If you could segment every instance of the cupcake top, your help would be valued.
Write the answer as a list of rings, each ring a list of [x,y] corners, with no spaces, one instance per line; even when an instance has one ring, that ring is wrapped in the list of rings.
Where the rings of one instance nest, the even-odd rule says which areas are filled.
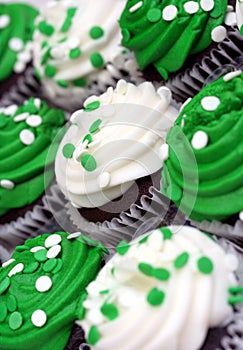
[[[22,106],[12,105],[6,108],[0,108],[0,207],[0,215],[6,213],[9,209],[21,207],[31,203],[39,197],[44,191],[45,187],[49,185],[53,177],[53,170],[47,168],[54,160],[57,147],[52,147],[52,153],[48,155],[49,148],[57,133],[61,128],[64,123],[65,119],[64,113],[60,110],[48,108],[47,104],[39,99],[33,98],[29,98]],[[45,176],[44,175],[45,166],[47,166]]]
[[[209,328],[218,326],[232,317],[232,306],[237,298],[231,295],[238,290],[236,279],[234,273],[238,266],[238,260],[233,253],[227,253],[210,237],[193,227],[175,227],[160,228],[130,243],[121,242],[117,248],[117,253],[100,272],[95,281],[90,283],[87,289],[87,297],[83,304],[85,311],[84,318],[79,322],[85,331],[87,340],[92,349],[106,350],[113,349],[122,350],[126,349],[143,350],[174,349],[198,350],[205,340]]]
[[[60,145],[57,155],[55,165],[56,178],[61,189],[69,200],[77,207],[95,207],[100,206],[122,195],[133,184],[136,179],[150,175],[160,169],[162,165],[160,152],[168,130],[172,125],[177,115],[177,111],[171,104],[171,94],[168,88],[160,88],[157,92],[151,83],[145,82],[137,87],[121,79],[114,90],[111,86],[102,96],[93,96],[86,100],[84,104],[85,109],[75,112],[71,118],[72,124],[65,135]]]
[[[203,90],[184,106],[175,125],[167,135],[168,155],[162,174],[162,192],[174,201],[181,211],[198,221],[209,220],[224,220],[235,214],[243,212],[243,164],[242,160],[243,148],[242,132],[243,118],[243,105],[242,101],[243,81],[243,75],[241,71],[234,71],[207,86]]]
[[[99,269],[103,253],[103,247],[89,246],[82,241],[82,237],[74,240],[75,235],[62,232],[57,232],[53,234],[46,234],[26,241],[24,245],[17,247],[11,259],[4,263],[0,271],[0,317],[1,339],[1,349],[12,350],[24,349],[63,350],[68,341],[74,321],[82,312],[81,302],[85,295],[85,288],[95,277]]]
[[[38,14],[37,10],[31,6],[26,4],[10,3],[12,4],[0,4],[0,40],[1,44],[0,63],[1,70],[0,71],[0,81],[6,79],[13,71],[16,73],[21,73],[25,68],[27,63],[31,61],[32,55],[32,37],[34,29],[34,20]]]
[[[224,40],[226,36],[226,28],[222,25],[225,19],[228,1],[224,0],[214,1],[215,0],[175,1],[153,1],[147,0],[141,1],[133,0],[129,0],[123,13],[120,19],[120,24],[122,31],[122,44],[126,47],[134,51],[140,69],[143,69],[152,63],[159,72],[162,77],[167,80],[170,73],[179,70],[185,62],[188,56],[202,51],[206,48],[213,42],[219,42]],[[225,22],[230,25],[232,22],[231,17]]]
[[[236,12],[237,24],[239,28],[241,34],[243,35],[243,2],[240,0],[236,0]]]
[[[34,36],[34,63],[38,75],[45,84],[46,88],[52,96],[59,94],[65,94],[68,87],[74,90],[78,88],[85,88],[89,83],[98,79],[99,74],[104,70],[107,63],[113,61],[117,55],[121,53],[122,49],[119,45],[121,37],[118,21],[126,0],[107,0],[103,2],[97,1],[71,0],[51,1],[42,11],[36,22],[36,28]]]

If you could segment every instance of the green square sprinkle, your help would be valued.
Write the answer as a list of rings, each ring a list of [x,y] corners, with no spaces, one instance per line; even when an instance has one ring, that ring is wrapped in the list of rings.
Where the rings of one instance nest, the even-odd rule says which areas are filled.
[[[39,31],[46,36],[52,36],[52,34],[53,34],[55,30],[53,26],[48,24],[46,21],[41,21],[38,26]]]
[[[90,37],[95,40],[99,39],[100,38],[104,35],[104,31],[101,27],[97,26],[95,26],[91,28],[89,32]]]
[[[172,235],[172,234],[171,230],[165,227],[161,227],[163,228],[159,228],[159,229],[163,235],[164,239],[164,240],[171,239]]]
[[[179,269],[185,266],[187,263],[189,259],[189,254],[186,252],[181,253],[183,254],[178,255],[174,262],[174,267],[177,269]]]
[[[51,78],[55,76],[56,72],[56,68],[52,65],[47,65],[45,68],[45,76],[49,78]]]
[[[147,276],[148,276],[152,277],[153,275],[153,269],[152,265],[151,265],[147,263],[139,263],[138,267],[139,271],[146,275]]]
[[[97,166],[97,164],[95,159],[92,155],[88,154],[84,154],[81,158],[81,164],[86,171],[91,172],[96,170]]]
[[[89,129],[89,132],[92,134],[98,131],[100,126],[102,122],[102,121],[101,119],[97,119],[94,123],[93,122]]]
[[[65,158],[72,158],[73,154],[75,150],[75,146],[71,143],[66,143],[68,144],[65,144],[62,150],[62,153]]]
[[[197,265],[200,272],[204,274],[211,274],[213,272],[214,266],[212,260],[207,257],[200,257],[202,258],[198,259]]]
[[[165,298],[165,293],[162,291],[156,288],[154,288],[150,290],[147,296],[147,300],[150,305],[156,307],[162,304]]]
[[[70,59],[74,59],[78,58],[81,54],[81,52],[80,48],[75,48],[71,50],[70,49],[69,55]]]
[[[62,80],[57,80],[56,82],[60,87],[67,88],[68,87],[68,83],[66,81]]]
[[[92,53],[90,57],[91,65],[92,63],[93,67],[98,68],[102,68],[104,65],[104,60],[102,56],[97,52],[93,53]]]
[[[72,81],[72,82],[74,86],[79,87],[85,87],[87,85],[87,81],[83,78],[79,78]]]
[[[156,268],[154,269],[153,270],[153,277],[154,277],[159,280],[162,281],[167,281],[170,277],[170,273],[167,269],[161,268]]]
[[[119,312],[117,308],[114,304],[110,303],[106,303],[102,305],[101,309],[100,309],[102,314],[108,319],[111,321],[115,319],[119,316]]]
[[[100,335],[99,334],[98,330],[96,326],[92,326],[90,329],[89,333],[88,334],[87,340],[90,345],[95,345],[99,340]]]
[[[100,101],[95,101],[90,103],[85,107],[84,112],[89,112],[93,110],[95,110],[100,107]]]
[[[118,245],[116,248],[116,250],[118,254],[123,256],[124,255],[127,253],[130,248],[130,246],[126,241],[122,240]]]

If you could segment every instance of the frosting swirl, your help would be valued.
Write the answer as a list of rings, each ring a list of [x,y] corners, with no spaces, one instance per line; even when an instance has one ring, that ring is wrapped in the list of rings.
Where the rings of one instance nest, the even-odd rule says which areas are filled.
[[[179,70],[185,62],[188,56],[202,51],[210,45],[214,41],[223,40],[226,34],[222,38],[222,33],[227,31],[220,25],[223,23],[228,2],[226,0],[214,1],[201,1],[199,0],[183,2],[179,0],[173,1],[154,1],[146,0],[142,1],[130,0],[120,18],[120,24],[123,36],[122,43],[124,46],[134,51],[140,69],[143,69],[150,64],[154,65],[163,78],[167,80],[169,73]]]
[[[119,27],[117,22],[122,10],[124,6],[125,0],[108,0],[104,2],[77,0],[64,0],[53,2],[42,9],[41,15],[36,23],[36,28],[34,36],[34,63],[38,75],[44,84],[47,91],[52,97],[61,95],[65,96],[69,90],[70,96],[76,92],[80,93],[80,89],[84,89],[90,82],[96,81],[99,74],[104,71],[106,64],[113,61],[117,55],[121,53],[122,49],[119,45],[121,38]]]
[[[0,81],[6,79],[12,72],[19,73],[23,71],[26,65],[32,58],[32,44],[31,42],[34,29],[34,20],[38,14],[38,11],[30,5],[14,3],[12,4],[0,4],[0,42],[1,46],[0,61]]]
[[[95,207],[100,206],[122,195],[139,178],[152,174],[161,168],[160,148],[164,143],[167,132],[172,125],[177,115],[177,111],[171,104],[171,94],[168,88],[160,88],[157,93],[152,84],[147,82],[137,86],[120,79],[115,89],[111,87],[101,96],[92,96],[84,102],[85,109],[74,113],[71,118],[72,124],[65,135],[58,150],[55,165],[56,178],[61,189],[69,200],[77,207]]]
[[[26,103],[19,107],[16,105],[12,105],[6,108],[1,108],[0,113],[0,211],[0,215],[6,213],[9,209],[21,207],[31,203],[41,195],[53,179],[53,170],[47,167],[54,161],[57,147],[53,147],[52,152],[46,159],[50,147],[57,133],[61,128],[65,121],[64,113],[60,110],[48,108],[47,104],[39,99],[30,98]],[[45,176],[44,175],[45,166],[47,166]]]
[[[237,285],[236,279],[233,273],[238,265],[238,259],[232,254],[227,253],[211,238],[192,227],[174,227],[158,229],[128,244],[123,241],[117,248],[117,253],[104,267],[97,276],[96,280],[87,287],[87,297],[83,304],[85,311],[84,318],[79,322],[85,331],[87,339],[92,349],[103,350],[149,350],[167,349],[174,350],[198,350],[207,336],[208,328],[218,326],[230,320],[232,313],[230,288]]]
[[[0,339],[1,349],[12,350],[32,349],[47,350],[63,350],[68,341],[74,321],[82,311],[80,303],[84,296],[86,287],[95,277],[100,268],[101,261],[103,254],[103,247],[88,246],[82,238],[76,239],[64,232],[57,232],[53,234],[46,234],[27,240],[23,246],[18,246],[10,260],[4,263],[0,271]]]
[[[167,135],[167,142],[169,149],[169,157],[166,161],[162,173],[162,192],[174,201],[179,208],[193,219],[200,221],[205,220],[222,220],[243,210],[242,196],[243,192],[243,166],[242,159],[243,151],[242,128],[243,119],[242,114],[242,100],[243,76],[239,70],[228,74],[207,86],[187,104],[182,110],[176,124]],[[190,167],[193,157],[196,161],[194,167]]]

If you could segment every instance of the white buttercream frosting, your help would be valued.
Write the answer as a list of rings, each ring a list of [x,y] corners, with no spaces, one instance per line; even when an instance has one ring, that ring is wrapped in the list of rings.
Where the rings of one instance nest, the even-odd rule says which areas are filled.
[[[96,81],[103,77],[103,73],[108,62],[113,62],[121,53],[123,49],[120,45],[121,37],[118,20],[125,5],[126,0],[107,0],[103,1],[91,0],[87,1],[83,0],[63,0],[59,1],[51,1],[42,9],[41,14],[36,21],[36,29],[34,35],[34,64],[49,95],[53,97],[58,96],[65,96],[68,94],[80,93],[90,82]],[[83,78],[78,88],[74,82],[77,80]],[[46,73],[46,68],[51,65],[55,69],[50,71]],[[97,53],[99,56],[97,60]]]
[[[236,14],[237,24],[239,28],[240,30],[243,24],[243,1],[241,0],[236,0]]]
[[[55,168],[57,181],[62,191],[75,207],[98,207],[122,195],[126,190],[130,188],[137,179],[153,174],[162,167],[161,148],[165,142],[166,134],[174,122],[178,114],[177,110],[171,105],[171,94],[169,89],[163,87],[156,91],[151,83],[145,82],[137,87],[121,79],[114,90],[111,86],[102,96],[93,96],[87,99],[84,104],[87,110],[80,110],[74,113],[71,118],[72,125],[66,133],[61,143],[56,157]],[[73,147],[73,153],[66,158],[65,151],[68,146]],[[91,156],[90,163],[91,169],[84,165],[86,155]],[[98,124],[96,130],[89,129],[96,120]],[[88,134],[92,138],[88,141],[83,138]],[[88,112],[94,106],[99,107],[92,111]]]
[[[205,339],[209,328],[226,324],[232,317],[232,307],[228,304],[229,288],[238,285],[233,271],[237,268],[237,258],[231,253],[227,253],[211,238],[194,228],[174,226],[166,228],[158,229],[132,242],[122,251],[118,249],[118,253],[106,264],[97,277],[87,288],[88,295],[83,304],[85,308],[85,318],[79,322],[85,331],[87,339],[92,343],[92,349],[101,350],[199,350]],[[187,260],[177,259],[183,254],[187,254]],[[92,331],[97,336],[91,335]],[[147,235],[148,239],[144,240]]]

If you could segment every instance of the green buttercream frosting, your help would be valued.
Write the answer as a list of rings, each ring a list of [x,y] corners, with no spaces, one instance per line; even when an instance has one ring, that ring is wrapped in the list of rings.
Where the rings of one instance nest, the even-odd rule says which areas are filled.
[[[187,104],[183,108],[174,126],[167,135],[167,142],[169,146],[169,157],[162,172],[162,192],[174,201],[179,208],[193,219],[198,221],[209,220],[224,220],[235,214],[240,213],[243,209],[243,132],[243,73],[237,76],[227,75],[207,86]]]
[[[10,209],[22,207],[35,201],[41,195],[52,180],[54,176],[54,172],[50,167],[44,168],[53,163],[58,145],[53,142],[58,132],[62,127],[65,121],[65,117],[63,111],[49,108],[46,103],[38,99],[30,98],[26,103],[19,107],[15,106],[11,106],[1,110],[0,115],[0,215],[2,215]],[[49,151],[52,144],[52,152]]]
[[[212,9],[203,8],[201,0],[196,0],[192,2],[177,0],[167,0],[163,1],[159,0],[144,0],[140,5],[136,6],[139,2],[136,0],[129,0],[122,14],[119,22],[122,30],[122,45],[134,51],[140,69],[145,69],[148,65],[153,64],[164,79],[168,79],[169,73],[179,70],[185,62],[188,56],[202,51],[208,47],[212,42],[211,33],[213,29],[223,23],[228,3],[226,0],[215,0]]]
[[[31,41],[34,29],[34,20],[39,12],[34,8],[26,4],[11,3],[13,4],[0,4],[0,45],[1,49],[0,56],[0,81],[5,79],[13,72],[14,66],[17,61],[17,57],[19,52],[23,51],[24,47],[27,42]],[[16,50],[12,48],[11,43],[11,39],[20,39],[23,46],[23,48],[19,49],[16,46]]]
[[[4,291],[0,293],[0,338],[1,350],[21,350],[25,349],[54,350],[63,350],[68,342],[74,322],[78,317],[80,312],[80,303],[86,296],[85,288],[96,276],[99,270],[103,253],[101,248],[88,245],[76,239],[67,239],[69,233],[63,232],[57,232],[51,235],[47,234],[25,241],[26,251],[15,251],[11,259],[16,259],[6,267],[0,268],[0,285],[5,281],[10,281]],[[47,262],[42,262],[31,273],[27,269],[37,263],[33,250],[36,246],[45,248],[50,256],[47,261],[53,262],[56,258],[55,264],[51,263],[48,269],[46,269]],[[62,268],[56,269],[59,260]],[[55,254],[52,252],[58,247]],[[13,275],[14,270],[19,271]]]

